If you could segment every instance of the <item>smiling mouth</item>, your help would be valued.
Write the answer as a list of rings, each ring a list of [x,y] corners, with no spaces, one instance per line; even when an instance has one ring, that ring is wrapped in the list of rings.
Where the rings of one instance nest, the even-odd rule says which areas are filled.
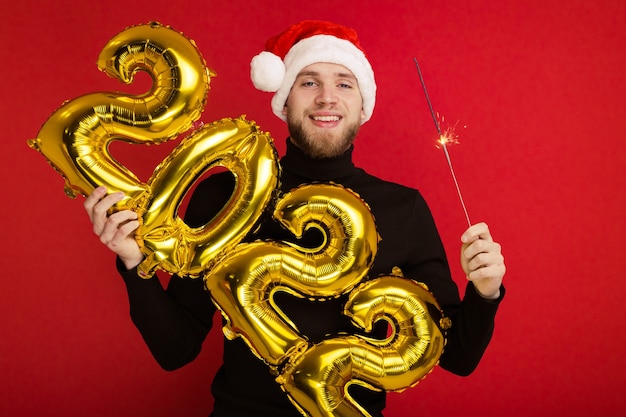
[[[327,122],[333,122],[341,120],[339,116],[335,116],[329,115],[331,116],[313,116],[312,119],[316,121]]]

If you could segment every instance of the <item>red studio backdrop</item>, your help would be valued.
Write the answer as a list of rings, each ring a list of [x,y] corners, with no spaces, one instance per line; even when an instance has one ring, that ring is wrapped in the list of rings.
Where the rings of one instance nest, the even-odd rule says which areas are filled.
[[[80,198],[72,200],[64,196],[61,177],[28,144],[48,117],[66,100],[97,91],[143,92],[150,86],[146,77],[127,87],[101,73],[94,64],[105,42],[127,27],[156,20],[193,38],[210,68],[216,70],[202,122],[245,114],[275,138],[280,154],[284,149],[285,125],[270,112],[270,95],[255,90],[249,79],[249,60],[261,50],[266,39],[296,21],[307,18],[332,20],[357,28],[377,75],[378,99],[374,116],[359,133],[355,155],[357,163],[372,173],[420,189],[431,206],[459,286],[466,285],[458,263],[459,237],[467,225],[443,151],[435,146],[437,135],[412,58],[419,60],[435,111],[443,117],[443,126],[455,126],[460,144],[448,148],[471,220],[487,222],[506,255],[508,294],[498,314],[494,338],[477,370],[468,377],[458,377],[436,368],[423,382],[401,394],[390,394],[387,415],[486,416],[615,415],[626,408],[626,359],[623,340],[626,328],[622,263],[625,231],[626,97],[626,2],[619,0],[498,1],[317,1],[310,4],[277,0],[89,2],[21,0],[4,5],[1,26],[2,127],[3,233],[1,248],[3,279],[0,295],[0,416],[207,416],[211,408],[210,383],[221,356],[219,325],[210,335],[197,361],[170,373],[159,369],[130,320],[124,286],[115,271],[113,255],[94,238]],[[111,152],[145,180],[173,144],[154,146],[114,146]]]

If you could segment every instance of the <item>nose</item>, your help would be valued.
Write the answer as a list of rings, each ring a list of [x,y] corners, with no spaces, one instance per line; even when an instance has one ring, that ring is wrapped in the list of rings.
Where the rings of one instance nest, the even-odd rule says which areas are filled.
[[[317,104],[335,104],[339,100],[333,85],[324,84],[320,87],[319,92],[316,98]]]

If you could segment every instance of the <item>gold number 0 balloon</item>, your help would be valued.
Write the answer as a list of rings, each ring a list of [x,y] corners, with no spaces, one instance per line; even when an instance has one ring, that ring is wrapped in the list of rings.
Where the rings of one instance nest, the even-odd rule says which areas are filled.
[[[203,273],[218,256],[238,244],[251,229],[272,199],[277,186],[279,169],[275,149],[269,136],[260,132],[255,124],[241,118],[235,119],[225,119],[208,124],[183,141],[155,171],[148,184],[151,191],[149,197],[139,204],[138,212],[143,213],[141,226],[137,234],[138,241],[142,246],[147,257],[138,267],[139,275],[150,276],[156,266],[171,273],[184,274],[196,277]],[[235,176],[235,190],[226,205],[216,217],[201,227],[190,228],[177,215],[179,205],[188,189],[202,173],[215,166],[226,167]]]

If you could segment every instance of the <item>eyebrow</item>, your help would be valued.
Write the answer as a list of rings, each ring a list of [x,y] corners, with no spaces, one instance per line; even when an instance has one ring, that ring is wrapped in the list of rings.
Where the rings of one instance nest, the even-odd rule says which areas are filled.
[[[339,78],[346,78],[354,80],[356,80],[356,76],[349,72],[337,72],[333,74]],[[298,74],[296,78],[299,78],[305,76],[319,76],[320,74],[319,72],[310,70],[306,70],[308,71],[303,71]]]

